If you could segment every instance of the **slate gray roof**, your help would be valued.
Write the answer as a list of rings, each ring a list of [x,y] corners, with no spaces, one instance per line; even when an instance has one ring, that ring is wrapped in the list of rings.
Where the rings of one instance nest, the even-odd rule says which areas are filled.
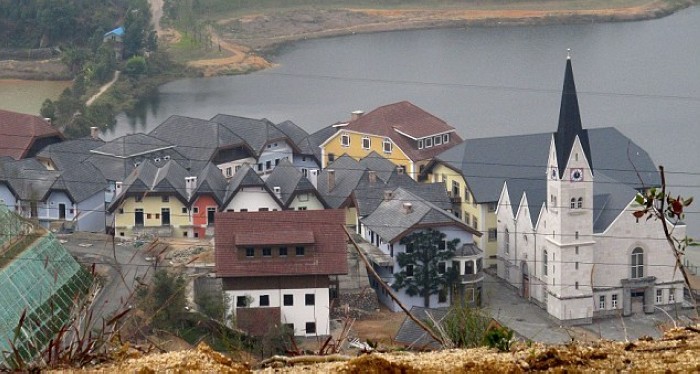
[[[594,191],[593,204],[593,232],[598,233],[603,232],[624,210],[632,201],[636,197],[636,192],[633,188],[607,176],[606,172],[598,172],[594,178],[593,187]]]
[[[303,129],[290,120],[286,120],[276,125],[275,126],[286,135],[293,142],[300,148],[300,143],[310,135]],[[304,154],[310,154],[309,152]]]
[[[397,165],[388,160],[387,158],[383,157],[374,151],[373,151],[359,161],[360,165],[364,166],[366,169],[376,171],[378,175],[382,180],[386,181],[396,169]]]
[[[167,119],[148,134],[150,135],[176,145],[179,152],[192,161],[205,163],[211,160],[219,147],[239,145],[243,146],[245,142],[237,135],[219,123],[201,119],[187,117],[183,116],[173,115]]]
[[[282,159],[278,165],[273,170],[265,181],[265,183],[270,190],[274,191],[274,187],[279,187],[281,191],[280,199],[286,209],[298,193],[312,193],[316,195],[323,204],[323,200],[309,180],[290,162],[286,159]]]
[[[425,348],[438,349],[442,346],[407,316],[402,323],[394,339],[397,342],[416,348]],[[410,310],[413,315],[418,319],[425,322],[429,322],[428,312],[436,321],[440,321],[449,313],[449,308],[428,308],[413,306]]]
[[[91,153],[106,155],[119,158],[129,158],[169,148],[174,148],[173,144],[150,135],[139,133],[135,133],[122,136],[92,150]]]
[[[475,139],[468,139],[461,143],[435,157],[459,171],[465,178],[478,203],[497,202],[505,180],[544,178],[552,133],[535,134]],[[648,153],[614,127],[588,129],[592,160],[594,179],[598,171],[602,171],[611,178],[637,189],[643,186],[659,186],[660,182],[655,166]],[[640,171],[641,183],[637,175],[635,168]]]
[[[306,148],[309,148],[319,164],[320,164],[322,158],[320,145],[333,135],[338,129],[330,125],[309,135],[306,139],[302,140],[299,147],[302,151],[302,153],[306,154]]]
[[[455,254],[455,256],[465,257],[476,256],[483,254],[483,251],[474,243],[465,243],[456,249]]]
[[[320,172],[317,181],[317,187],[318,191],[331,208],[339,208],[346,201],[358,184],[363,174],[366,169],[358,161],[347,155],[342,155]],[[329,170],[335,171],[335,187],[330,190],[328,186]]]
[[[171,194],[185,203],[188,201],[186,193],[185,182],[185,178],[189,176],[189,172],[174,160],[170,160],[161,167],[156,166],[154,162],[148,159],[135,168],[133,172],[124,180],[122,187],[122,192],[113,200],[108,209],[110,212],[115,210],[125,198],[136,194],[157,193]]]
[[[365,171],[353,193],[353,197],[360,217],[366,216],[372,213],[379,205],[383,200],[385,191],[393,191],[399,187],[412,193],[444,210],[452,209],[452,205],[443,183],[420,183],[414,180],[404,173],[399,173],[394,169],[385,182],[378,178],[374,184],[369,181],[369,171]]]
[[[210,119],[210,121],[222,124],[230,131],[245,141],[255,153],[258,158],[263,151],[266,144],[272,141],[279,140],[288,140],[292,145],[296,147],[294,141],[267,119],[255,119],[230,115],[218,114]]]
[[[511,200],[511,208],[514,216],[516,215],[519,208],[519,204],[523,194],[526,193],[529,208],[530,220],[534,224],[538,218],[543,204],[547,202],[547,186],[546,175],[542,173],[541,178],[523,179],[518,179],[508,180],[506,183],[506,187]]]
[[[99,193],[103,193],[107,186],[107,182],[100,172],[93,165],[86,162],[80,162],[62,170],[60,176],[52,187],[52,189],[61,189],[67,192],[73,201],[77,203],[81,202]]]
[[[380,204],[369,216],[361,219],[361,222],[371,230],[378,234],[384,240],[391,243],[396,241],[409,230],[415,226],[420,225],[440,226],[445,225],[456,225],[464,228],[464,230],[476,235],[480,235],[478,232],[468,227],[456,217],[433,204],[424,200],[402,188],[398,188],[394,191],[392,200],[384,200]],[[411,211],[407,213],[403,208],[403,203],[408,203],[412,204]]]
[[[9,162],[4,160],[2,167],[2,175],[3,179],[15,193],[20,200],[35,201],[40,201],[48,197],[51,188],[62,174],[58,171],[46,170],[40,162],[33,158]]]
[[[258,174],[248,165],[243,165],[232,177],[228,184],[225,196],[223,206],[226,206],[238,192],[241,188],[248,187],[263,187],[274,199],[279,200],[272,192]]]
[[[58,143],[51,144],[43,148],[36,156],[42,158],[49,159],[53,162],[57,169],[62,170],[73,167],[93,155],[90,151],[105,144],[104,140],[89,137],[74,139],[68,140]]]
[[[225,197],[227,185],[227,182],[220,169],[212,163],[208,163],[199,174],[197,177],[197,185],[190,200],[194,200],[198,196],[204,194],[212,196],[220,204],[222,203]]]

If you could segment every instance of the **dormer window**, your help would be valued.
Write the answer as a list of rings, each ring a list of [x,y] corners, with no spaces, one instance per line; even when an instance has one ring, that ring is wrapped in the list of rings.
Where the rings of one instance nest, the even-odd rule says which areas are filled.
[[[433,141],[432,137],[428,137],[430,138],[425,138],[424,144],[425,146],[425,148],[429,148],[433,146],[432,140]]]
[[[442,143],[442,137],[440,136],[435,136],[434,138],[434,142],[435,146],[441,145]]]
[[[348,134],[347,133],[343,133],[342,135],[341,133],[341,146],[345,147],[349,147],[350,143],[350,138]]]
[[[443,134],[442,137],[442,142],[446,144],[447,142],[448,144],[450,139],[449,135],[450,134]]]
[[[362,148],[365,149],[370,149],[371,145],[371,139],[368,137],[363,137],[362,140]]]
[[[423,139],[419,139],[418,142],[418,149],[423,149],[424,147],[424,143]]]
[[[390,139],[386,138],[385,138],[383,142],[383,149],[384,153],[391,153],[392,151],[392,144]]]
[[[168,159],[169,161],[171,157],[168,155],[164,156],[163,159],[167,161]]]

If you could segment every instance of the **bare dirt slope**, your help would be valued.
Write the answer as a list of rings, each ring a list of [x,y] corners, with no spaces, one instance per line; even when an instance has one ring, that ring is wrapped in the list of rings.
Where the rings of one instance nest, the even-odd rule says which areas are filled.
[[[540,371],[565,372],[700,372],[700,324],[694,327],[678,328],[667,331],[661,340],[643,339],[632,342],[621,342],[599,341],[591,343],[574,342],[567,345],[517,344],[508,352],[501,353],[493,349],[482,348],[462,350],[450,350],[422,353],[395,352],[391,353],[376,353],[357,357],[335,356],[338,362],[324,363],[298,364],[294,367],[261,369],[257,372],[318,373],[438,373],[479,373]],[[200,372],[243,373],[252,372],[250,363],[236,361],[213,351],[203,344],[193,350],[142,356],[136,353],[123,356],[115,362],[71,372]],[[320,361],[329,358],[319,357],[299,357],[295,360]]]

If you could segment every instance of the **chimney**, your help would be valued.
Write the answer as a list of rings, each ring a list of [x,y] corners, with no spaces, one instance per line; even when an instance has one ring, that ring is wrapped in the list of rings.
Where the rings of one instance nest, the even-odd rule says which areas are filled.
[[[94,126],[93,126],[91,127],[90,128],[90,133],[92,138],[94,139],[98,139],[99,137],[99,128]]]
[[[124,182],[119,181],[115,182],[115,196],[119,195],[120,194],[122,190],[123,183]]]
[[[397,169],[397,174],[404,174],[405,169],[404,168],[403,166],[397,166],[396,171]]]
[[[351,121],[357,120],[357,119],[361,117],[364,113],[362,110],[356,110],[352,112],[351,113]]]
[[[43,118],[47,123],[52,124],[52,119],[49,117],[45,117]]]
[[[368,177],[370,185],[372,185],[376,183],[377,178],[376,171],[371,170],[369,171],[368,172]]]
[[[281,199],[281,187],[277,186],[274,186],[273,189],[273,191],[276,197],[280,199]]]
[[[197,177],[195,176],[191,176],[189,177],[185,177],[186,188],[186,192],[188,199],[191,198],[193,193],[196,188],[197,182]]]
[[[402,205],[402,210],[404,214],[408,214],[412,213],[412,203],[406,202],[405,201]]]
[[[334,189],[335,185],[335,170],[330,169],[332,170],[327,170],[327,179],[328,177],[327,184],[328,192],[332,191]]]
[[[391,190],[385,190],[384,193],[384,201],[388,201],[393,199],[393,191]]]

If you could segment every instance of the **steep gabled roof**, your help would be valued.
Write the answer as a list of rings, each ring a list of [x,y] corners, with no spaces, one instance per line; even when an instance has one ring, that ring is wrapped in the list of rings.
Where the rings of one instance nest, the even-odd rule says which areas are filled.
[[[396,169],[397,165],[388,160],[387,158],[383,157],[374,151],[373,151],[359,161],[360,165],[364,166],[367,170],[371,170],[375,171],[382,180],[386,181]]]
[[[58,189],[65,190],[71,198],[73,202],[78,203],[83,201],[99,193],[104,193],[107,183],[99,171],[93,165],[86,162],[80,162],[62,170],[60,176],[52,187],[52,189]]]
[[[345,203],[358,184],[366,168],[359,163],[359,162],[346,154],[338,158],[319,174],[317,181],[317,187],[318,191],[331,208],[339,208]],[[334,173],[334,187],[329,189],[329,173],[332,169]]]
[[[18,199],[29,201],[40,201],[45,199],[54,185],[61,175],[59,171],[46,170],[35,158],[30,159],[14,160],[10,161],[5,159],[3,163],[3,180],[7,182],[12,190],[16,194]]]
[[[277,201],[282,205],[278,198],[275,196],[262,179],[249,165],[243,165],[233,176],[229,182],[227,187],[223,205],[224,206],[228,205],[237,193],[244,187],[261,187]]]
[[[37,139],[44,138],[55,138],[58,142],[64,138],[62,134],[41,117],[4,110],[0,110],[0,156],[9,156],[17,160],[27,157],[30,150]]]
[[[451,209],[452,205],[443,183],[420,183],[411,178],[407,175],[394,170],[385,182],[378,178],[373,184],[369,179],[369,172],[365,171],[359,183],[353,192],[353,196],[358,215],[362,217],[369,215],[380,205],[384,198],[385,191],[393,191],[398,188],[402,188],[436,205],[441,209],[446,210]]]
[[[275,125],[275,127],[286,135],[293,142],[298,146],[300,146],[300,143],[310,135],[303,129],[290,120],[287,120]]]
[[[433,339],[427,332],[420,327],[410,318],[406,317],[402,323],[394,339],[395,341],[417,349],[430,348],[437,350],[441,348],[442,344]],[[449,308],[429,308],[413,306],[410,311],[413,316],[422,321],[429,320],[428,312],[435,321],[441,321],[446,317],[449,312]]]
[[[558,127],[554,135],[559,171],[559,178],[563,176],[576,137],[578,137],[586,157],[592,167],[592,162],[590,145],[587,131],[582,128],[581,119],[572,67],[570,58],[567,58],[562,94]]]
[[[360,219],[362,223],[371,230],[379,235],[384,240],[390,243],[396,242],[409,232],[420,227],[431,227],[450,225],[460,227],[474,235],[481,236],[479,232],[465,225],[460,219],[431,203],[401,188],[397,188],[394,192],[392,199],[383,201],[368,217]],[[407,212],[403,209],[406,203],[411,203],[411,209]]]
[[[337,132],[337,127],[336,129],[333,125],[329,125],[311,134],[300,142],[299,147],[303,154],[307,154],[307,148],[311,151],[308,154],[313,154],[319,164],[322,158],[320,145],[323,143]]]
[[[313,193],[324,204],[323,200],[309,180],[296,168],[286,159],[282,159],[278,165],[273,170],[264,183],[273,191],[275,187],[279,187],[281,192],[279,198],[286,209],[298,193]]]
[[[279,140],[288,140],[291,146],[297,147],[295,142],[273,124],[273,123],[266,119],[255,119],[230,115],[219,114],[212,117],[210,121],[222,124],[230,131],[245,141],[248,145],[255,153],[258,158],[263,151],[266,144],[272,141]]]
[[[212,163],[208,163],[199,174],[197,177],[197,185],[190,199],[192,202],[198,195],[207,195],[211,196],[220,204],[222,204],[226,194],[227,182],[220,169]]]
[[[138,133],[128,134],[110,141],[102,146],[92,149],[91,153],[98,154],[119,158],[129,158],[175,147],[174,145],[168,142],[147,134]]]
[[[156,166],[150,159],[145,161],[135,168],[131,174],[124,180],[121,193],[114,198],[108,209],[111,212],[115,210],[127,196],[138,194],[158,193],[159,195],[166,194],[174,196],[184,203],[188,202],[185,185],[185,179],[189,174],[186,169],[174,160],[169,160],[161,167]]]

